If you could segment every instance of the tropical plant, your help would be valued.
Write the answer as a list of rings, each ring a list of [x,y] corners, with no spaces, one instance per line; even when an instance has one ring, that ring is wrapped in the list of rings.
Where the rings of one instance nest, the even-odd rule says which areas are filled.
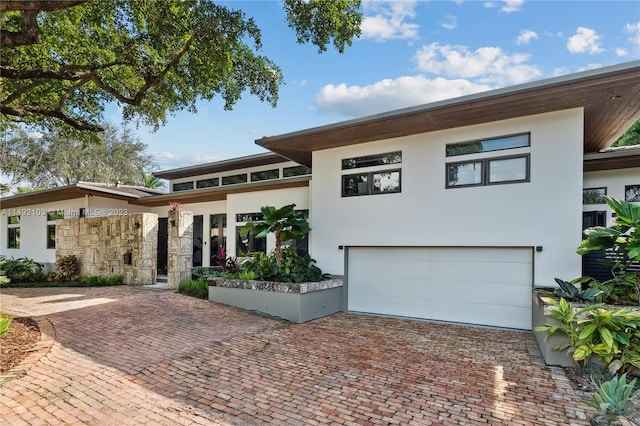
[[[595,416],[595,420],[615,421],[620,416],[634,417],[640,414],[640,389],[636,389],[636,378],[627,383],[627,378],[626,373],[619,377],[615,375],[611,380],[599,383],[592,379],[592,382],[596,388],[596,392],[590,401],[586,401],[588,405],[597,409],[601,413]]]
[[[282,243],[288,240],[292,240],[303,236],[309,232],[310,228],[307,220],[302,213],[295,211],[295,204],[290,204],[277,209],[272,206],[267,206],[260,208],[265,220],[257,223],[249,222],[245,225],[246,229],[255,231],[255,238],[266,238],[268,234],[273,233],[275,236],[275,247],[274,252],[276,265],[280,266],[282,259]]]
[[[123,284],[123,277],[120,275],[114,275],[108,276],[96,275],[94,276],[85,276],[80,279],[80,283],[81,282],[90,286],[114,286]]]
[[[329,278],[329,274],[323,274],[320,268],[315,265],[315,260],[308,255],[300,256],[293,248],[287,248],[282,250],[282,256],[281,263],[278,265],[275,258],[275,254],[269,255],[260,252],[254,253],[242,263],[242,267],[246,272],[251,272],[256,280],[283,282],[317,282]]]
[[[161,179],[157,177],[152,174],[148,174],[144,172],[142,172],[142,184],[145,188],[156,189],[163,189],[165,188],[165,184]]]
[[[586,237],[576,250],[578,254],[583,255],[596,251],[605,250],[610,250],[613,257],[619,259],[621,273],[625,274],[629,267],[635,262],[640,262],[640,206],[632,203],[605,196],[607,204],[615,214],[614,224],[610,227],[594,227],[584,230]],[[636,293],[640,294],[640,273],[635,275],[634,286]],[[624,282],[632,278],[625,277]]]
[[[176,201],[173,201],[169,203],[170,207],[170,211],[179,211],[182,209],[182,205],[181,203]]]
[[[4,266],[7,262],[7,261],[4,256],[0,256],[0,285],[9,283],[12,280],[6,276],[6,272],[4,268]]]
[[[63,280],[68,280],[75,276],[78,271],[79,266],[77,257],[74,255],[68,255],[59,257],[56,262],[57,271],[60,275]]]
[[[602,304],[590,304],[582,308],[577,308],[563,298],[558,301],[552,298],[543,298],[544,302],[552,306],[547,315],[557,320],[560,324],[545,324],[535,327],[534,331],[545,332],[549,335],[557,334],[567,336],[568,343],[557,345],[552,349],[559,350],[568,350],[574,361],[587,364],[595,354],[605,365],[612,374],[618,371],[630,371],[636,368],[640,368],[640,312],[628,309],[622,309],[610,310],[604,309]]]
[[[12,322],[12,318],[4,317],[0,316],[0,337],[4,337],[8,332],[9,331],[11,322]]]
[[[573,283],[562,280],[556,277],[555,280],[560,287],[555,288],[553,292],[555,296],[571,301],[586,301],[591,302],[595,300],[599,295],[603,293],[602,289],[591,288],[587,290],[582,290]]]
[[[39,263],[32,259],[26,257],[14,259],[15,258],[7,259],[0,255],[0,265],[4,271],[4,273],[9,281],[36,281],[44,279],[43,264]]]

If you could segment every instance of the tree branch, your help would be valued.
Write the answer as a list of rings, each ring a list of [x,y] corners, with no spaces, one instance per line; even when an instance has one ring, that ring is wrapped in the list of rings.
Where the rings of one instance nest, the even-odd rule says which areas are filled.
[[[5,105],[0,105],[0,113],[8,116],[23,117],[28,117],[36,114],[59,119],[77,130],[99,132],[104,130],[102,127],[88,122],[84,120],[70,117],[65,114],[61,111],[55,110],[51,110],[34,106],[26,106],[22,108],[16,108]]]

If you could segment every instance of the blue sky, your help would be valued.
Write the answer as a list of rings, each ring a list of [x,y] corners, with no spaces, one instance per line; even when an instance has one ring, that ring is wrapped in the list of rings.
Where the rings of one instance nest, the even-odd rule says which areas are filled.
[[[142,127],[135,130],[162,170],[264,152],[254,142],[263,136],[275,135],[391,110],[640,59],[640,2],[635,1],[391,1],[362,1],[364,17],[361,36],[341,55],[332,50],[319,55],[314,45],[297,45],[293,32],[287,26],[279,1],[233,1],[224,3],[254,17],[263,34],[263,54],[275,61],[283,71],[285,83],[280,90],[278,105],[275,109],[247,94],[229,111],[224,111],[222,101],[200,102],[197,114],[184,112],[170,117],[167,124],[154,133]],[[113,121],[120,120],[115,110],[110,117]]]

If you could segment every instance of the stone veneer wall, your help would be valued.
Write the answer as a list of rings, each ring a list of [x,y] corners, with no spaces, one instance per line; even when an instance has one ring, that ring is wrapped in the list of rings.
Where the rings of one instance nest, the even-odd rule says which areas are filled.
[[[167,280],[169,289],[178,289],[181,282],[191,279],[191,271],[193,260],[193,213],[188,211],[176,210],[171,210],[168,214],[168,241]]]
[[[158,222],[158,214],[148,213],[136,213],[124,216],[112,216],[85,218],[64,219],[56,221],[56,258],[69,255],[74,255],[79,259],[80,274],[84,276],[95,275],[109,276],[114,275],[122,275],[125,283],[131,285],[150,285],[156,283]],[[131,253],[131,264],[125,264],[125,257],[126,253]]]

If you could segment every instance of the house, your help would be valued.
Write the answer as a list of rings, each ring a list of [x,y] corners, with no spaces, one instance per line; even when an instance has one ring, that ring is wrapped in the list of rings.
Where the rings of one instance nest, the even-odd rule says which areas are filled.
[[[259,220],[260,206],[293,204],[308,212],[312,230],[307,241],[293,242],[311,253],[325,272],[344,276],[344,310],[524,329],[531,329],[531,287],[553,285],[555,276],[570,280],[581,275],[582,259],[576,253],[585,220],[608,221],[611,217],[598,195],[635,197],[640,187],[640,154],[636,148],[606,150],[640,115],[640,61],[628,63],[486,92],[261,139],[255,142],[270,152],[242,158],[160,172],[156,176],[170,180],[171,193],[128,199],[127,205],[159,215],[158,262],[161,268],[162,234],[169,201],[178,201],[194,214],[194,265],[212,265],[218,248],[225,247],[230,254],[272,249],[272,240],[262,246],[240,231],[245,222]],[[5,201],[16,203],[15,196],[2,199],[2,230],[8,226]],[[40,205],[24,198],[20,201],[36,209]],[[12,254],[3,236],[2,253]]]

